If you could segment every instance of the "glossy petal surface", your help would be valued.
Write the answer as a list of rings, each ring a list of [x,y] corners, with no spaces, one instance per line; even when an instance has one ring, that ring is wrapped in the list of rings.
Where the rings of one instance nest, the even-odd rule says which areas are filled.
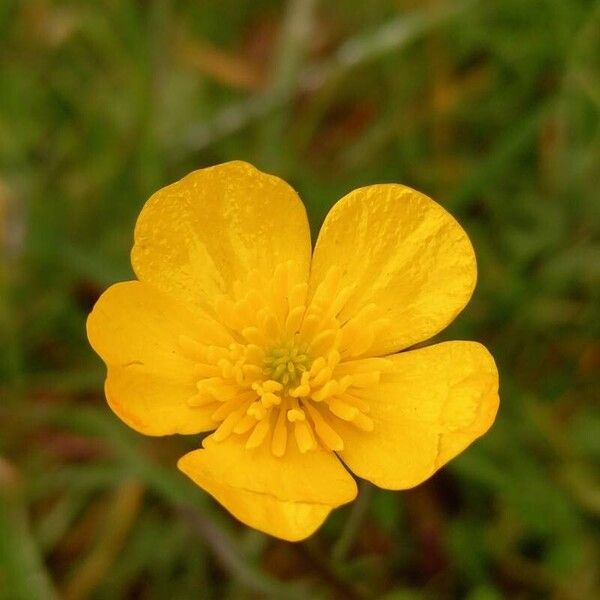
[[[201,322],[183,306],[150,286],[136,281],[114,284],[100,297],[88,319],[87,326],[88,337],[93,348],[102,358],[109,369],[105,389],[109,405],[121,419],[136,430],[149,435],[163,435],[177,433],[194,433],[213,429],[215,424],[210,417],[211,410],[204,408],[190,408],[186,402],[196,391],[196,379],[193,362],[183,356],[179,344],[180,336],[196,335],[199,340],[205,337]]]
[[[489,429],[494,420],[498,406],[498,373],[492,357],[482,345],[474,342],[447,342],[391,356],[393,369],[383,375],[380,383],[363,391],[362,396],[370,405],[369,415],[374,421],[374,430],[366,434],[349,425],[338,426],[346,445],[340,456],[355,474],[385,489],[403,489],[418,485]]]
[[[168,293],[185,301],[188,306],[205,310],[215,315],[215,301],[221,294],[230,292],[236,280],[245,282],[252,272],[269,279],[278,264],[294,260],[300,281],[307,281],[311,253],[310,234],[304,206],[295,191],[281,179],[264,173],[241,161],[235,161],[192,172],[181,180],[160,190],[151,197],[142,210],[135,229],[135,243],[132,253],[132,265],[139,279],[153,284]]]
[[[303,455],[293,446],[283,458],[276,458],[266,445],[248,451],[239,439],[232,437],[218,444],[209,438],[205,441],[205,449],[193,451],[180,459],[177,466],[197,484],[214,497],[243,523],[277,537],[290,541],[302,540],[312,534],[322,523],[333,508],[353,500],[356,495],[356,484],[335,455],[321,451],[309,452]]]
[[[465,232],[450,214],[428,197],[405,186],[394,184],[383,184],[357,189],[341,199],[327,215],[317,241],[311,273],[311,288],[313,292],[332,266],[336,266],[341,274],[338,290],[346,289],[347,299],[340,312],[341,321],[349,320],[368,304],[376,305],[379,316],[387,317],[388,323],[369,350],[371,356],[387,354],[426,340],[447,326],[468,302],[476,283],[476,264],[473,249]]]

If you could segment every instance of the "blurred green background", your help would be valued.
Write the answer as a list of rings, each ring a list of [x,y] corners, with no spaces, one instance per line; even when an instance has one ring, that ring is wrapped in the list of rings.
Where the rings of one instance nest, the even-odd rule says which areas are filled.
[[[600,599],[600,405],[598,393],[600,306],[600,2],[581,0],[437,0],[251,1],[101,0],[95,1],[1,0],[0,19],[0,597],[7,600],[86,599],[383,598],[387,600],[537,598]],[[441,339],[473,339],[485,342],[497,359],[501,375],[501,411],[491,432],[428,482],[411,491],[395,493],[362,486],[360,500],[335,512],[316,536],[300,544],[283,543],[241,526],[176,470],[174,461],[199,438],[145,438],[125,428],[104,404],[103,367],[86,342],[83,323],[97,296],[111,283],[132,277],[128,259],[135,218],[150,193],[192,170],[237,157],[287,179],[304,197],[315,235],[331,203],[355,187],[376,182],[402,182],[432,195],[457,217],[472,238],[479,261],[479,284],[472,302]]]

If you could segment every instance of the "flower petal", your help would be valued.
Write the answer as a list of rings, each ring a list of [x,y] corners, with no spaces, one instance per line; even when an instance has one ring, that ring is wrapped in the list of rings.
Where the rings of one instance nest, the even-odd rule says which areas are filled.
[[[247,163],[235,161],[192,172],[179,181],[160,190],[151,197],[144,207],[137,221],[132,259],[133,268],[139,279],[153,284],[186,302],[191,307],[200,307],[212,313],[216,298],[229,291],[236,280],[245,281],[251,272],[257,272],[270,280],[278,263],[295,261],[300,281],[307,282],[311,252],[310,233],[304,206],[295,191],[286,183],[277,177],[263,173]]]
[[[105,389],[109,405],[121,419],[136,430],[149,435],[164,435],[176,433],[194,433],[214,429],[216,423],[209,417],[215,407],[191,408],[186,401],[197,392],[193,362],[185,357],[180,348],[180,336],[193,336],[198,340],[206,339],[207,334],[200,321],[185,308],[151,286],[137,281],[114,284],[100,297],[87,321],[87,332],[90,343],[107,365],[108,373]]]
[[[498,406],[498,373],[493,359],[485,347],[477,343],[456,341],[443,343],[391,356],[394,365],[392,370],[383,374],[380,384],[371,389],[361,391],[361,395],[370,405],[369,415],[374,421],[373,432],[363,432],[346,423],[335,424],[344,441],[346,447],[339,455],[355,474],[387,489],[404,489],[418,485],[488,430],[495,418]]]
[[[367,354],[373,356],[394,352],[430,338],[449,324],[468,302],[476,282],[476,264],[473,249],[465,232],[448,212],[428,197],[405,186],[394,184],[381,184],[358,189],[343,197],[327,215],[317,241],[311,273],[311,293],[332,267],[336,266],[341,274],[339,289],[347,288],[351,291],[339,316],[346,322],[368,304],[376,304],[382,317],[388,318],[388,324],[376,338]]]
[[[194,394],[195,386],[188,381],[180,382],[146,372],[137,371],[133,368],[113,367],[109,366],[105,386],[105,394],[109,405],[121,420],[140,433],[158,436],[176,434],[191,434],[213,430],[217,424],[211,417],[215,410],[215,406],[191,408],[187,404],[187,400]]]
[[[204,443],[206,448],[188,453],[179,460],[178,467],[197,484],[214,497],[228,510],[243,523],[277,537],[290,541],[298,541],[311,535],[324,521],[332,509],[354,499],[357,491],[356,484],[335,455],[321,451],[315,451],[302,454],[291,443],[283,457],[277,458],[271,452],[268,443],[252,450],[247,450],[239,436],[232,437],[223,442],[217,443],[208,438]]]

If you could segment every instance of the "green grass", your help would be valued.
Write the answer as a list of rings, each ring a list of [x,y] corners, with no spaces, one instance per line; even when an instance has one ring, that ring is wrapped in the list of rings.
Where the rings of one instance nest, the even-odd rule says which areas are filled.
[[[148,598],[384,598],[388,600],[537,598],[594,599],[600,597],[600,405],[598,391],[600,364],[600,116],[600,2],[591,0],[483,0],[479,2],[388,0],[330,2],[213,0],[202,2],[107,0],[101,2],[3,1],[0,8],[0,596],[12,600]],[[135,218],[150,193],[194,169],[234,158],[245,159],[290,181],[305,200],[315,236],[330,205],[355,186],[388,181],[404,182],[433,196],[458,218],[473,240],[479,262],[479,284],[472,302],[442,338],[482,340],[497,358],[501,376],[501,410],[492,431],[431,480],[414,490],[396,494],[365,486],[359,503],[336,511],[316,536],[299,545],[282,543],[240,526],[174,469],[175,459],[198,442],[190,438],[146,439],[126,429],[106,407],[102,394],[103,368],[85,340],[84,321],[94,301],[107,285],[133,276],[128,261]]]

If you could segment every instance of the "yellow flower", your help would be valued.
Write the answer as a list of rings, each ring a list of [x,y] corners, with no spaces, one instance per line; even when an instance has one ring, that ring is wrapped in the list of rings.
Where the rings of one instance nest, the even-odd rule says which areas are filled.
[[[449,324],[468,302],[476,283],[476,263],[470,240],[459,225],[438,203],[403,185],[387,184],[356,189],[338,202],[327,215],[311,258],[311,241],[305,209],[296,192],[282,180],[238,161],[196,171],[153,195],[143,209],[136,225],[132,264],[138,280],[115,284],[102,295],[87,321],[88,339],[107,365],[106,397],[113,411],[132,428],[149,435],[212,433],[203,440],[203,447],[180,458],[178,467],[245,524],[286,540],[301,540],[317,530],[332,509],[355,499],[357,486],[347,469],[385,489],[407,489],[423,482],[492,426],[498,406],[498,375],[492,356],[477,342],[456,341],[400,352],[435,335]]]

